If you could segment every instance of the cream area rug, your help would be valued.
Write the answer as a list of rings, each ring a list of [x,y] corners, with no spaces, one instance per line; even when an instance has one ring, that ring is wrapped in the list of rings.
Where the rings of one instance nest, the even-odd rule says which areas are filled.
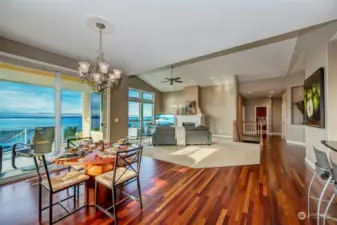
[[[223,167],[230,166],[249,165],[260,164],[260,145],[247,143],[233,142],[232,139],[213,137],[213,144],[209,146],[207,145],[191,145],[183,147],[171,146],[144,146],[143,155],[152,158],[173,163],[195,168],[202,168]]]

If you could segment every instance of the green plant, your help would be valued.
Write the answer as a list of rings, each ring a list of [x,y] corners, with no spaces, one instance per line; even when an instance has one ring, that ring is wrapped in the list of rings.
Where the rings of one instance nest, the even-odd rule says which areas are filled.
[[[77,126],[73,126],[75,127],[67,127],[65,130],[64,135],[65,139],[74,138],[76,135],[77,130]]]

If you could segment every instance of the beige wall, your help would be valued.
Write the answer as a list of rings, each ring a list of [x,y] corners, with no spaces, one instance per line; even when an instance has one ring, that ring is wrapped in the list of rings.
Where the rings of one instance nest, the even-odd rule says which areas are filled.
[[[304,84],[305,74],[304,72],[299,72],[301,73],[293,74],[289,75],[287,79],[286,86],[285,99],[286,97],[286,118],[285,125],[285,140],[293,142],[304,143],[305,143],[306,139],[305,132],[305,126],[303,125],[297,124],[293,124],[292,121],[292,95],[293,87],[297,87],[302,85]]]
[[[270,98],[257,98],[255,99],[246,99],[244,100],[245,110],[245,121],[255,121],[255,108],[258,106],[266,106],[270,109],[268,109],[268,113],[270,114],[271,100]]]
[[[333,34],[337,31],[337,21],[326,26],[311,32],[299,37],[298,42],[301,43],[304,51],[305,65],[305,78],[307,78],[313,74],[318,68],[323,67],[325,70],[325,110],[326,114],[325,124],[325,128],[318,128],[307,126],[305,126],[306,144],[306,160],[312,167],[316,159],[313,150],[313,145],[322,150],[329,151],[325,146],[321,144],[321,141],[328,138],[328,130],[330,133],[332,124],[331,125],[329,120],[337,113],[331,108],[330,103],[336,104],[336,96],[332,94],[327,90],[333,88],[334,84],[331,81],[332,77],[329,73],[328,62],[327,55],[328,57],[328,41]]]
[[[268,125],[268,130],[270,133],[271,129],[271,98],[256,98],[254,99],[246,99],[244,100],[245,112],[245,121],[255,121],[255,108],[258,106],[265,106],[267,107]]]
[[[111,109],[110,116],[111,120],[110,133],[110,139],[111,141],[115,141],[121,138],[126,138],[128,135],[128,95],[129,81],[128,76],[123,76],[123,78],[118,89],[112,89],[111,94]],[[116,122],[116,119],[118,119],[118,122]]]
[[[162,102],[162,113],[171,114],[176,114],[176,110],[180,107],[183,107],[185,104],[184,93],[182,89],[181,91],[165,92],[163,93]]]
[[[206,125],[209,126],[212,133],[217,135],[232,136],[232,126],[233,122],[236,118],[236,88],[234,83],[228,83],[228,84],[206,87],[199,87],[199,106],[200,110],[204,116],[203,120]],[[162,105],[163,113],[176,114],[176,108],[185,106],[186,97],[183,90],[180,91],[168,92],[163,93]]]
[[[304,97],[304,89],[303,85],[299,85],[301,86],[292,87],[291,90],[291,111],[292,115],[291,120],[292,118],[292,124],[302,125],[304,121],[304,115],[300,110],[295,103],[302,101],[303,101]]]
[[[0,36],[0,41],[1,51],[6,52],[11,54],[28,58],[55,65],[76,70],[77,70],[78,66],[78,61],[59,55],[34,47],[18,42],[7,39]]]
[[[195,101],[196,103],[196,113],[198,114],[202,114],[202,113],[199,106],[200,105],[199,98],[199,86],[196,85],[194,86],[185,87],[183,91],[184,95],[185,102],[186,101]]]
[[[328,118],[329,123],[328,130],[328,138],[332,140],[337,140],[337,115],[336,117],[337,111],[337,58],[337,40],[333,40],[335,41],[330,42],[328,48],[328,71],[329,75],[328,79],[327,102],[329,107]]]
[[[163,93],[159,91],[155,88],[145,82],[136,76],[130,76],[129,79],[129,87],[141,90],[150,92],[155,93],[155,110],[154,108],[155,114],[163,112],[162,111],[162,103]]]
[[[281,134],[282,132],[282,98],[280,97],[273,97],[271,103],[272,107],[271,112],[271,132],[273,133],[277,133]]]
[[[233,130],[233,122],[236,118],[236,88],[234,83],[227,83],[227,84],[215,86],[205,87],[200,87],[200,108],[203,113],[205,117],[204,120],[206,125],[209,126],[213,134],[217,135],[232,136]]]
[[[186,101],[196,101],[197,113],[197,114],[201,114],[203,113],[200,108],[200,87],[198,86],[188,86],[190,87],[185,87],[183,90],[170,92],[166,92],[162,93],[162,105],[161,111],[164,113],[172,114],[176,114],[177,109],[178,109],[185,106]]]
[[[243,99],[241,94],[237,94],[237,114],[236,119],[238,122],[242,122],[243,116]]]

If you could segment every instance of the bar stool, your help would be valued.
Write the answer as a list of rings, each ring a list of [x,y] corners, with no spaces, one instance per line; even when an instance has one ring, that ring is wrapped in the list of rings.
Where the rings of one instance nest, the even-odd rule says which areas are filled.
[[[332,169],[330,165],[330,162],[326,153],[326,152],[316,149],[314,145],[313,147],[314,151],[316,157],[315,170],[314,176],[313,176],[308,189],[308,212],[307,216],[309,220],[310,214],[310,199],[318,200],[317,213],[318,218],[317,219],[317,225],[319,225],[321,215],[320,214],[321,203],[322,201],[327,202],[329,201],[322,200],[328,187],[330,183],[331,183],[335,182],[335,178],[334,180],[331,173]],[[313,197],[310,195],[311,189],[311,187],[317,175],[324,181],[325,181],[325,184],[319,198]]]
[[[323,219],[323,225],[325,225],[327,217],[327,214],[331,205],[337,194],[337,184],[335,181],[333,191],[334,193],[329,201],[324,214]],[[333,180],[337,180],[337,163],[335,163],[331,158],[330,163],[331,161],[332,170],[332,174]],[[328,218],[336,222],[337,220],[337,218],[331,217]]]

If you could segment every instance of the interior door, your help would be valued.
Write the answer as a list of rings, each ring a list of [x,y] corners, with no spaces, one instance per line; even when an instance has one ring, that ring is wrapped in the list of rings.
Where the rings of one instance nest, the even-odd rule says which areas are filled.
[[[264,107],[256,107],[256,122],[262,122],[262,126],[263,134],[266,134],[267,132],[267,107],[263,106]],[[258,127],[257,129],[259,130],[260,128]],[[259,126],[259,125],[260,124],[256,125]]]

